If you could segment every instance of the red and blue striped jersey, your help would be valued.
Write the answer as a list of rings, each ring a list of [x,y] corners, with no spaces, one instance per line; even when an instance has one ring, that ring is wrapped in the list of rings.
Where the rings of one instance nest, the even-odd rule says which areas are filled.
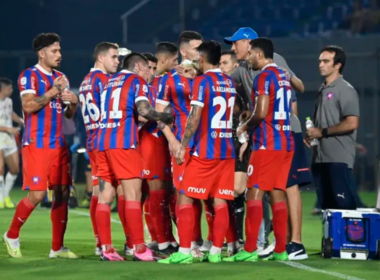
[[[99,126],[100,114],[100,97],[103,90],[103,86],[109,76],[100,69],[92,68],[86,76],[82,82],[79,89],[79,99],[81,106],[81,110],[83,117],[83,119],[87,134],[86,147],[89,152],[96,150],[98,143],[97,134]]]
[[[158,92],[159,86],[160,83],[162,78],[165,75],[157,75],[159,76],[155,76],[151,85],[153,86],[156,92]]]
[[[159,84],[158,93],[157,103],[167,106],[171,103],[175,117],[174,124],[174,134],[179,142],[184,134],[187,118],[190,111],[190,104],[192,93],[192,87],[193,81],[181,76],[173,69],[169,72],[163,76]]]
[[[290,125],[291,103],[292,90],[290,82],[287,80],[286,75],[275,63],[271,64],[268,64],[255,79],[253,85],[253,89],[251,94],[252,100],[256,100],[259,95],[268,95],[270,100],[269,103],[268,113],[264,120],[253,130],[253,150],[257,150],[261,149],[265,150],[286,151],[294,151],[294,143]]]
[[[28,113],[24,111],[25,128],[23,138],[23,146],[33,143],[38,148],[42,148],[53,149],[65,147],[66,145],[64,138],[63,131],[64,105],[61,99],[58,97],[51,101],[40,110],[34,113]],[[21,96],[25,94],[33,94],[38,97],[43,95],[53,87],[54,80],[64,74],[56,70],[50,73],[38,64],[25,70],[20,75],[18,81],[18,85]]]
[[[103,151],[111,149],[125,149],[136,148],[138,144],[138,115],[135,103],[141,100],[149,101],[146,96],[148,92],[148,85],[141,77],[127,70],[122,70],[122,71],[108,78],[104,86],[104,89],[101,95],[101,119],[99,123],[100,128],[98,131],[98,150]]]
[[[191,149],[191,155],[204,159],[228,159],[235,158],[235,153],[233,139],[233,110],[235,102],[236,90],[232,78],[222,73],[220,69],[214,69],[206,72],[205,74],[195,78],[193,85],[193,92],[191,103],[192,106],[199,106],[203,107],[199,126],[192,139],[189,145]]]

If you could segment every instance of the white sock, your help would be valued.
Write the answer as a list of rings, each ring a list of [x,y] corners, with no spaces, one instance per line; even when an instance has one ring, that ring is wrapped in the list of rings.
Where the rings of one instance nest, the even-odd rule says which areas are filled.
[[[228,243],[227,245],[227,249],[230,251],[234,251],[235,247],[235,242],[231,242],[233,243]]]
[[[4,202],[4,176],[2,175],[0,175],[0,202]]]
[[[197,247],[197,243],[194,241],[192,241],[191,244],[191,249],[193,249]]]
[[[222,248],[217,247],[213,246],[212,246],[209,253],[211,254],[209,255],[221,254]]]
[[[180,247],[179,250],[180,253],[185,254],[190,254],[191,251],[190,248],[186,248]]]
[[[169,247],[170,243],[169,242],[165,242],[163,243],[159,243],[158,246],[159,250],[164,250]]]
[[[18,176],[18,174],[14,175],[9,172],[8,172],[5,179],[4,190],[4,198],[9,197],[10,191],[11,191]]]
[[[178,243],[176,242],[170,242],[170,244],[174,247],[178,247]]]

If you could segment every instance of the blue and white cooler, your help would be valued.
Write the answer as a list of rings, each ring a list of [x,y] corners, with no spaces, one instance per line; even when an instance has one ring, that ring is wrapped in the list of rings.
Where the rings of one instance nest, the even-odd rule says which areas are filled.
[[[358,260],[373,260],[380,259],[380,213],[373,209],[341,210],[328,209],[324,211],[323,218],[323,229],[322,250],[322,257],[327,258],[355,259]]]

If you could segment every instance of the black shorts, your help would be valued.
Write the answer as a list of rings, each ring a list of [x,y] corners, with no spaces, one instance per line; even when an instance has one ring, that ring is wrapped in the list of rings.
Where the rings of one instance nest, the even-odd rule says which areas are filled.
[[[303,141],[303,137],[302,133],[293,133],[295,149],[291,167],[288,178],[287,184],[287,188],[296,185],[300,187],[307,185],[311,183],[311,176],[309,166],[307,159],[304,145]]]
[[[312,171],[314,183],[320,200],[322,209],[329,209],[352,210],[356,209],[356,202],[355,198],[356,184],[352,169],[348,168],[348,165],[344,163],[317,163],[312,165]]]
[[[235,172],[242,172],[247,173],[248,166],[248,162],[244,161],[240,161],[237,157],[235,160]]]

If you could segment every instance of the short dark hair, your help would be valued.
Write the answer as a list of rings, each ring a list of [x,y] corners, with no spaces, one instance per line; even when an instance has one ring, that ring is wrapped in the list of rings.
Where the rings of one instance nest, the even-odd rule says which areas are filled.
[[[273,59],[274,53],[274,47],[273,42],[269,39],[264,37],[260,37],[251,41],[250,44],[252,48],[257,48],[261,50],[262,50],[263,53],[265,58],[268,59]]]
[[[146,57],[139,53],[133,52],[124,57],[124,58],[122,62],[122,69],[124,69],[132,71],[136,64],[140,62],[144,62],[148,65],[148,61]]]
[[[334,66],[339,63],[341,64],[340,68],[339,69],[339,73],[342,73],[344,69],[346,61],[346,55],[342,47],[341,47],[334,45],[327,45],[329,46],[325,46],[320,52],[320,54],[323,52],[328,51],[326,52],[334,53]]]
[[[178,48],[174,43],[168,42],[161,42],[157,44],[155,54],[156,56],[160,54],[167,54],[174,55],[178,53]]]
[[[231,50],[226,50],[222,52],[221,55],[221,56],[226,55],[230,55],[232,60],[233,60],[234,63],[237,63],[238,62],[235,52]]]
[[[0,91],[1,91],[3,86],[11,86],[13,84],[11,80],[5,77],[0,77]]]
[[[146,57],[148,61],[155,63],[159,62],[158,61],[158,60],[152,53],[146,52],[148,53],[142,53],[142,55]]]
[[[60,42],[60,37],[58,34],[54,33],[42,33],[33,39],[33,48],[35,52],[37,52],[44,48],[54,44],[54,43],[59,42]]]
[[[197,49],[200,53],[202,53],[206,54],[206,61],[211,64],[214,65],[219,65],[220,60],[221,56],[221,45],[219,42],[212,40],[208,41],[204,41]]]
[[[203,42],[203,38],[201,34],[195,31],[183,31],[180,35],[178,41],[178,45],[180,46],[185,43],[188,43],[193,40],[202,40]]]
[[[98,44],[97,44],[94,51],[94,59],[96,62],[100,53],[104,53],[108,52],[109,49],[114,49],[118,50],[119,48],[118,44],[114,43],[106,42],[102,42]]]

